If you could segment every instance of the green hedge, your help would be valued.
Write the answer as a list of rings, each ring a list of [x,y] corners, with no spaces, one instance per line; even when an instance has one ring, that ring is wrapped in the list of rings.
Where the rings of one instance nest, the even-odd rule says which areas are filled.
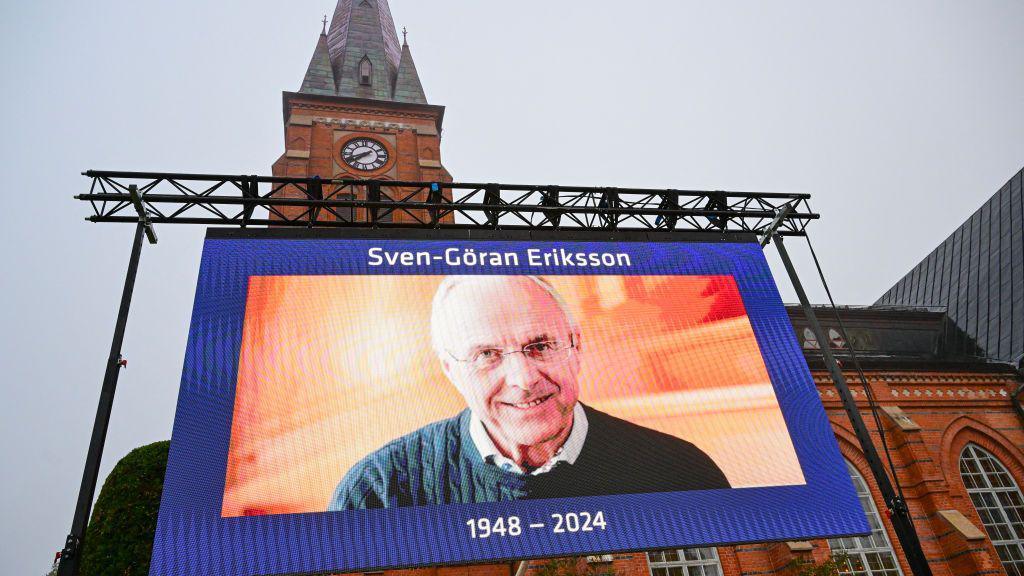
[[[169,440],[134,449],[118,463],[104,483],[95,505],[87,532],[81,568],[81,576],[148,576],[152,549],[169,448]]]

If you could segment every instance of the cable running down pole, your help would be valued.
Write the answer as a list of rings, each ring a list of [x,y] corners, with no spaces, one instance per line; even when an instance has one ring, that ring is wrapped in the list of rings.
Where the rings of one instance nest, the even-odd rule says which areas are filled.
[[[869,466],[889,511],[894,530],[901,545],[914,576],[928,576],[932,574],[908,509],[904,500],[896,491],[883,465],[843,374],[832,352],[825,334],[809,301],[798,275],[786,249],[781,235],[776,234],[773,238],[781,258],[812,330],[821,345],[822,355]]]

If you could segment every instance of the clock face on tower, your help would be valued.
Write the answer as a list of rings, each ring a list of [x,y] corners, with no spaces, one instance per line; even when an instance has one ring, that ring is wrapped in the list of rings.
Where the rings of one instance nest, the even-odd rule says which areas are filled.
[[[389,157],[388,151],[384,145],[376,140],[369,138],[361,137],[350,140],[341,150],[341,155],[344,162],[354,169],[365,171],[371,171],[378,170],[387,164]]]

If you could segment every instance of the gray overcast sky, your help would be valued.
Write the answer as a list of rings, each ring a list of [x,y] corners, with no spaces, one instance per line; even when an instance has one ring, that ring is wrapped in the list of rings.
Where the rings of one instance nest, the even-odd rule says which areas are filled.
[[[409,28],[411,46],[430,102],[447,106],[442,159],[457,180],[504,182],[808,192],[823,219],[812,226],[814,240],[840,303],[870,304],[1024,165],[1024,2],[1004,0],[905,2],[602,0],[435,1],[391,0],[396,23]],[[263,174],[283,151],[281,90],[297,90],[319,33],[321,16],[333,11],[334,0],[130,1],[3,1],[0,16],[2,106],[0,250],[3,259],[0,356],[3,362],[0,495],[0,574],[41,574],[68,532],[128,254],[132,228],[85,223],[86,207],[70,197],[86,190],[85,168]],[[131,365],[121,378],[101,479],[130,448],[169,437],[203,233],[200,228],[162,227],[160,245],[145,249],[124,351]],[[823,300],[804,249],[792,244],[814,298]],[[779,275],[787,302],[794,293]]]

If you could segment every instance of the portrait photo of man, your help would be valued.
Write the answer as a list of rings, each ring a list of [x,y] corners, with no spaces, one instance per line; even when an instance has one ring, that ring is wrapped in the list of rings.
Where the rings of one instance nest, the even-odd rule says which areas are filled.
[[[448,276],[440,283],[431,304],[430,337],[443,373],[468,406],[456,416],[428,424],[373,451],[345,472],[327,507],[332,511],[430,505],[730,488],[727,477],[708,455],[689,441],[623,420],[597,410],[580,402],[580,370],[588,348],[580,324],[564,300],[545,279],[535,276]]]

